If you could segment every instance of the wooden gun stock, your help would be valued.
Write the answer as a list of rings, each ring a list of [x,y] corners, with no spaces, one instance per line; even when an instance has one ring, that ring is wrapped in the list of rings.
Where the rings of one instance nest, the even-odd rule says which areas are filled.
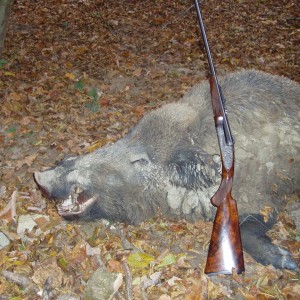
[[[226,143],[226,138],[223,126],[224,126],[223,121],[226,118],[225,113],[220,107],[220,102],[219,95],[216,84],[212,75],[210,79],[212,104],[219,143],[222,163],[222,178],[221,183],[216,193],[211,199],[211,203],[217,207],[209,249],[205,271],[206,274],[232,274],[232,268],[235,268],[237,273],[241,273],[245,270],[240,232],[238,213],[236,201],[232,198],[231,194],[234,172],[234,145]]]
[[[235,269],[238,274],[243,272],[245,269],[240,234],[238,213],[236,203],[229,193],[224,201],[218,206],[214,222],[212,234],[209,248],[205,270],[205,273],[210,275],[219,274],[232,274],[233,268]]]
[[[243,272],[245,270],[240,232],[238,212],[236,201],[232,198],[231,193],[233,178],[233,170],[234,166],[232,163],[232,167],[229,171],[225,169],[222,158],[222,180],[219,188],[215,194],[211,199],[212,204],[217,207],[211,238],[205,270],[205,273],[210,275],[219,274],[232,274],[232,268],[234,268],[238,274]]]

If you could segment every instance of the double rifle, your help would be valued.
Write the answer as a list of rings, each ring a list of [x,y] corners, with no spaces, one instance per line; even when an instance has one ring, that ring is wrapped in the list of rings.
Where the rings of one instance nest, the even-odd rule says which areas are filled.
[[[232,197],[231,193],[234,173],[234,141],[231,132],[220,85],[219,85],[208,42],[198,0],[194,0],[202,36],[206,51],[210,70],[210,75],[209,77],[212,107],[221,156],[222,166],[222,174],[221,183],[217,191],[211,199],[211,203],[217,208],[207,259],[205,273],[210,275],[219,274],[233,274],[233,267],[237,273],[241,273],[245,270],[240,232],[238,213],[236,201]]]

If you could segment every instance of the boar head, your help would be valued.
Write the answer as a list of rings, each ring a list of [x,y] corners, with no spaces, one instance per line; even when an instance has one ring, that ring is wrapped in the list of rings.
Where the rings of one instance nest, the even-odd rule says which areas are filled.
[[[135,128],[125,137],[112,145],[101,148],[92,153],[74,158],[69,158],[61,162],[58,166],[42,172],[36,172],[33,177],[46,197],[60,200],[58,207],[59,214],[69,219],[80,218],[88,219],[103,218],[136,224],[155,215],[158,211],[162,211],[165,215],[189,218],[192,213],[197,214],[197,218],[210,217],[212,213],[208,195],[209,187],[216,185],[216,181],[219,177],[220,161],[215,160],[213,156],[200,151],[199,145],[195,145],[191,132],[196,132],[194,126],[199,126],[199,122],[193,123],[197,117],[195,111],[186,105],[181,104],[180,110],[182,114],[178,115],[178,108],[176,104],[163,106],[164,107],[145,116]],[[195,140],[200,138],[196,136]]]

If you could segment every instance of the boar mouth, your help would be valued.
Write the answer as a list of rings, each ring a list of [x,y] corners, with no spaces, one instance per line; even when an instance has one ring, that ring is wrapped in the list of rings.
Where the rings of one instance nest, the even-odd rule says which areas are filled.
[[[79,215],[85,211],[88,208],[96,201],[97,197],[97,195],[91,196],[87,192],[83,190],[79,187],[75,187],[67,199],[64,200],[57,204],[58,213],[62,216]]]

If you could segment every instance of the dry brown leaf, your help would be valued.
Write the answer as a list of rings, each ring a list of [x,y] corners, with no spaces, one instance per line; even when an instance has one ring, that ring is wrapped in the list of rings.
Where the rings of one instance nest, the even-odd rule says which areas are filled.
[[[22,160],[18,161],[16,165],[17,167],[17,169],[19,169],[24,165],[28,165],[26,166],[30,167],[37,157],[38,155],[38,153],[34,153],[26,157]]]
[[[50,277],[51,277],[52,283],[52,287],[55,288],[61,288],[65,275],[61,269],[58,265],[55,257],[52,257],[48,259],[41,262],[40,261],[39,267],[36,268],[32,277],[33,281],[41,287],[43,286],[46,280]]]
[[[67,73],[66,72],[65,77],[73,81],[75,81],[76,80],[76,76],[72,73]]]
[[[263,210],[260,210],[260,214],[263,216],[264,220],[264,222],[268,222],[269,218],[272,214],[274,211],[274,209],[273,208],[269,206],[265,206]]]
[[[112,259],[111,258],[108,262],[109,271],[111,272],[115,272],[119,273],[122,272],[122,267],[120,262],[116,260]]]

